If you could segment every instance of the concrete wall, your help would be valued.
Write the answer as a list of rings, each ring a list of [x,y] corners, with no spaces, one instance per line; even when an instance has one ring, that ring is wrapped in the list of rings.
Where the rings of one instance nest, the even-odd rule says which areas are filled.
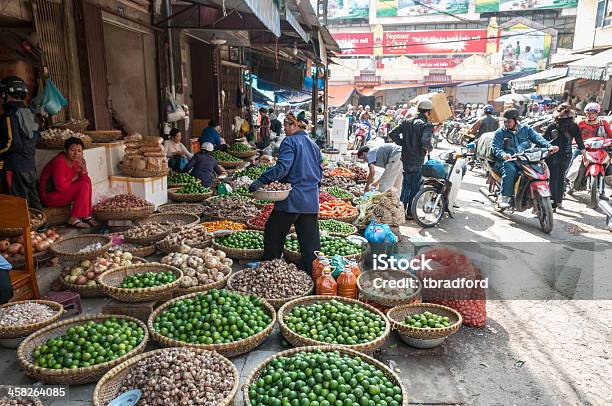
[[[595,29],[597,9],[597,0],[579,0],[577,11],[576,28],[574,38],[573,48],[575,51],[586,50],[599,47],[608,46],[612,43],[612,26]]]
[[[32,21],[31,8],[28,0],[0,0],[0,20],[4,17],[24,21]]]

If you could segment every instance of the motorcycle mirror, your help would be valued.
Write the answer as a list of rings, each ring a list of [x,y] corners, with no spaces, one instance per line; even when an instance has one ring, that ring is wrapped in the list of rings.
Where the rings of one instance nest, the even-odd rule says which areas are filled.
[[[557,129],[553,129],[551,132],[551,140],[555,140],[559,137],[559,133]]]

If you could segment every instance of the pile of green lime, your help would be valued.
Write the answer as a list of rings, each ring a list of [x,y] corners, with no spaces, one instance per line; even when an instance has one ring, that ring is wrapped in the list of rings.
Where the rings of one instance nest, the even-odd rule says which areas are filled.
[[[233,144],[228,147],[228,151],[237,152],[248,152],[253,151],[253,148],[246,144],[242,143],[237,143]]]
[[[89,321],[85,324],[69,328],[65,334],[48,340],[45,344],[35,347],[33,354],[35,365],[43,368],[58,369],[87,367],[114,360],[128,353],[138,346],[144,338],[144,330],[135,322],[112,317],[102,322]]]
[[[257,179],[264,171],[268,169],[271,165],[263,164],[259,164],[261,165],[256,165],[250,166],[236,173],[236,177],[239,177],[246,176],[253,180]]]
[[[231,291],[214,289],[172,303],[155,318],[153,324],[155,331],[166,337],[183,342],[197,344],[212,344],[229,343],[250,337],[265,329],[273,318],[267,313],[261,299],[253,295],[246,295]]]
[[[336,299],[304,306],[295,306],[284,320],[288,328],[300,335],[319,341],[331,344],[356,345],[373,341],[384,333],[386,324],[382,317],[357,304],[345,303]]]
[[[243,161],[239,158],[235,157],[223,151],[217,150],[211,153],[212,157],[216,159],[215,160],[223,162],[241,162]]]
[[[267,365],[256,380],[250,384],[248,393],[251,406],[267,405],[334,406],[400,406],[403,400],[401,387],[393,383],[380,369],[358,357],[333,351],[316,350],[312,352],[300,352],[291,356],[276,358]]]
[[[252,231],[248,230],[246,231],[241,231],[229,234],[229,235],[221,237],[217,239],[217,243],[221,245],[229,248],[246,249],[264,249],[264,240],[263,233],[258,231]]]
[[[168,184],[183,184],[196,183],[200,183],[199,179],[186,173],[173,173],[169,175],[167,180]]]
[[[321,250],[326,256],[335,256],[333,255],[348,256],[362,253],[361,252],[361,246],[358,244],[350,241],[343,237],[327,236],[322,236],[320,240]],[[297,239],[287,238],[285,242],[285,248],[291,251],[299,252],[300,248]]]
[[[328,219],[326,220],[319,220],[319,229],[322,231],[326,231],[331,233],[335,233],[345,235],[350,235],[356,232],[356,227],[350,224],[333,219]]]
[[[177,279],[174,273],[167,271],[160,272],[148,272],[125,276],[118,288],[145,288],[159,286],[171,283]]]
[[[205,187],[202,183],[198,181],[197,183],[190,183],[185,186],[184,186],[176,191],[177,194],[209,194],[212,192],[210,188]]]
[[[450,322],[448,317],[439,315],[426,311],[426,312],[419,314],[410,315],[405,317],[404,324],[416,328],[444,328],[450,326]]]
[[[339,199],[349,199],[354,197],[354,195],[346,190],[336,186],[332,186],[334,187],[330,187],[326,188],[326,191],[333,196]]]

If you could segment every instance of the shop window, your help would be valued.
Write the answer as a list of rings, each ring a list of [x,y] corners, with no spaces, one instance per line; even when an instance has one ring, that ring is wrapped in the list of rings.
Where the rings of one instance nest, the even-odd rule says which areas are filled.
[[[603,28],[612,25],[612,0],[599,0],[598,3],[596,19],[596,28]]]

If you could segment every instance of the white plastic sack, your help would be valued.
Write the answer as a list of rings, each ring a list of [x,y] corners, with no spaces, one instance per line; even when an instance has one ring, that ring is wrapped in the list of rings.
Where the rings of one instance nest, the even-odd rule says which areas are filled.
[[[582,155],[578,155],[571,163],[566,176],[569,181],[573,182],[577,179],[583,160],[583,159]]]

